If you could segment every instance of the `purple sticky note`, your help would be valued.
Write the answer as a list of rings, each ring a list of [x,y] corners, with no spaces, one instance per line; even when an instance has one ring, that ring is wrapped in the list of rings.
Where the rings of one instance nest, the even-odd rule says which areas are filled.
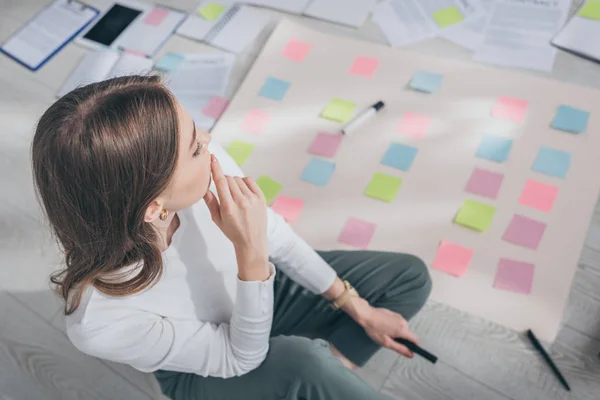
[[[145,23],[149,25],[158,26],[164,21],[167,16],[168,16],[169,12],[167,9],[156,7],[154,7],[147,15],[144,20]]]
[[[245,131],[256,134],[261,134],[264,130],[270,118],[270,115],[262,111],[258,110],[251,110],[247,115],[244,120],[242,124],[242,129]]]
[[[537,249],[542,238],[544,232],[546,228],[546,224],[521,215],[514,215],[508,227],[503,236],[504,240],[518,245],[532,249]]]
[[[325,132],[319,132],[315,137],[315,138],[308,149],[309,153],[325,157],[333,157],[337,151],[340,145],[344,135],[338,134],[333,134]]]
[[[498,289],[525,294],[529,294],[531,291],[534,273],[534,264],[503,258],[502,257],[499,261],[494,282],[494,287]]]
[[[559,187],[528,179],[519,199],[519,203],[546,212],[551,211],[559,190]]]
[[[492,116],[495,118],[507,119],[512,120],[516,122],[521,122],[524,120],[528,104],[526,100],[508,97],[499,97],[495,106],[492,112]]]
[[[297,220],[301,213],[302,209],[304,205],[304,200],[289,197],[280,195],[271,206],[271,207],[275,212],[283,217],[287,222],[291,223]]]
[[[355,75],[359,75],[367,77],[372,77],[374,74],[379,64],[379,59],[373,58],[368,57],[358,56],[355,60],[351,67],[349,73]]]
[[[431,268],[436,269],[457,277],[463,276],[467,270],[474,252],[473,250],[447,241],[441,241],[435,258]]]
[[[283,56],[297,62],[302,62],[310,50],[311,49],[311,45],[307,43],[294,39],[290,39],[290,40],[282,52]]]
[[[213,95],[209,101],[205,106],[202,111],[203,114],[210,117],[215,119],[219,119],[229,104],[229,101],[226,99],[216,95]]]
[[[349,218],[344,227],[338,239],[339,242],[343,243],[362,249],[367,249],[367,248],[376,228],[375,224],[354,218]]]
[[[492,199],[496,199],[502,183],[504,174],[482,169],[475,168],[465,189],[468,192]]]

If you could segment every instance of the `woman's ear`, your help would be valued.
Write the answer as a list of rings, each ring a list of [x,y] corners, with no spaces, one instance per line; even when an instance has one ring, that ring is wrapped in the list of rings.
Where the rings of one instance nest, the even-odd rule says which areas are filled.
[[[162,210],[162,205],[156,200],[154,200],[147,208],[144,217],[144,221],[147,222],[152,222],[159,218],[160,213]]]

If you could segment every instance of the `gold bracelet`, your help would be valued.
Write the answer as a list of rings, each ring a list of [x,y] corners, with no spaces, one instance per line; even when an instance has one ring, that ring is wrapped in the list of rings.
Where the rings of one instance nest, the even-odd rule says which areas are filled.
[[[343,281],[345,288],[343,293],[331,302],[330,306],[335,310],[337,310],[343,307],[351,297],[357,297],[359,296],[357,292],[347,280]]]

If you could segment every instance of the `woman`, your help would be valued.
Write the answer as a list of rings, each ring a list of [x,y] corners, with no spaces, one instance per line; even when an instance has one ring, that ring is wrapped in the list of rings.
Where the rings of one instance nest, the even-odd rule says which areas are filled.
[[[418,341],[405,322],[422,307],[432,287],[426,267],[414,256],[382,252],[344,251],[315,252],[277,215],[266,206],[262,192],[251,178],[246,178],[224,150],[212,142],[209,134],[197,131],[190,116],[162,84],[158,76],[134,76],[117,78],[76,89],[58,100],[40,117],[32,147],[33,170],[38,193],[54,232],[65,253],[66,269],[51,277],[65,301],[68,337],[78,349],[93,356],[130,365],[139,370],[156,374],[164,394],[173,399],[372,399],[383,398],[350,370],[364,364],[382,345],[411,358],[412,352],[392,339],[399,337]]]

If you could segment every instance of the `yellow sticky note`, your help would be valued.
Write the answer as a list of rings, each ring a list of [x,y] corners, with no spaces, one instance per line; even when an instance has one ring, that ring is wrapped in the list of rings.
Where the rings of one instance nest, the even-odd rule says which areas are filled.
[[[439,27],[443,28],[461,22],[464,18],[456,6],[452,6],[436,11],[433,15],[434,20],[435,20]]]
[[[327,106],[322,112],[321,115],[323,118],[338,122],[345,123],[351,118],[355,108],[357,104],[341,99],[337,98],[333,98]]]
[[[600,20],[600,1],[599,1],[591,0],[593,1],[589,1],[579,10],[578,15],[582,17],[596,20]]]
[[[200,9],[198,12],[200,16],[209,21],[215,21],[225,10],[227,6],[217,3],[209,3]]]
[[[254,145],[252,144],[237,140],[233,140],[230,144],[226,149],[226,150],[231,156],[238,165],[243,165],[247,160],[254,149]]]
[[[493,206],[472,200],[465,200],[454,221],[458,224],[477,231],[482,232],[486,231],[491,224],[496,208]]]

